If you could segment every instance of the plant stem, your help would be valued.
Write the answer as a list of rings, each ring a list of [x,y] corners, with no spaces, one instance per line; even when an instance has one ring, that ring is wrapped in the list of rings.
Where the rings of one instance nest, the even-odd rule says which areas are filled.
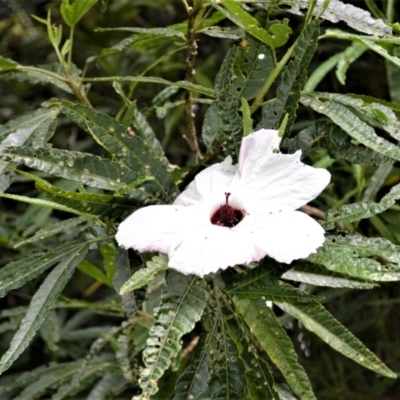
[[[263,101],[264,97],[269,90],[272,85],[292,55],[294,49],[297,42],[295,42],[288,50],[280,61],[276,65],[272,72],[268,77],[264,85],[258,94],[256,98],[252,104],[250,109],[252,115],[259,107]]]
[[[186,68],[185,81],[192,83],[195,71],[194,68],[195,59],[197,54],[197,44],[195,38],[195,24],[196,18],[201,8],[194,8],[189,11],[188,32],[187,30],[188,44],[186,55]],[[188,130],[187,134],[183,136],[188,143],[196,158],[198,161],[202,156],[198,143],[195,125],[195,115],[193,111],[193,97],[191,91],[188,89],[186,97],[186,108],[185,106],[188,126]]]

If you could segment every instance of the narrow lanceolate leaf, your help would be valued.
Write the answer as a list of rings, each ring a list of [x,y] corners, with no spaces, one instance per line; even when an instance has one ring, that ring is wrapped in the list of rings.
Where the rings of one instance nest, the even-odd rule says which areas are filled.
[[[361,365],[377,373],[394,379],[398,376],[393,372],[374,354],[370,351],[353,335],[343,326],[321,305],[317,303],[311,304],[302,304],[276,303],[280,308],[302,322],[305,328],[313,332],[333,348],[345,356],[350,358]]]
[[[302,261],[296,263],[292,268],[284,273],[281,277],[281,279],[285,279],[302,283],[310,284],[316,286],[339,288],[366,289],[371,289],[377,286],[376,284],[348,277],[342,274],[327,270],[326,268],[313,264]]]
[[[122,122],[123,126],[127,128],[132,127],[132,131],[129,131],[131,135],[138,135],[153,149],[156,154],[165,165],[168,165],[168,161],[165,155],[162,147],[153,130],[146,120],[144,116],[137,108],[136,103],[132,102],[127,111]],[[177,89],[172,87],[166,89]]]
[[[33,297],[28,310],[22,321],[19,329],[11,341],[10,347],[0,360],[0,373],[8,369],[11,365],[29,344],[36,332],[40,327],[51,307],[57,299],[66,284],[72,275],[77,264],[84,258],[89,246],[88,244],[84,243],[66,255],[64,259],[53,269],[43,282]]]
[[[55,224],[51,225],[50,224],[44,228],[38,231],[31,237],[22,241],[17,243],[14,247],[15,248],[19,247],[28,243],[31,243],[51,237],[61,232],[65,232],[70,229],[75,227],[78,225],[83,224],[91,220],[86,217],[77,217],[75,218],[71,218],[64,221],[60,221]]]
[[[400,184],[395,185],[397,186],[392,187],[390,191],[383,197],[379,203],[372,202],[372,201],[350,204],[329,210],[322,225],[327,229],[331,229],[334,227],[334,223],[350,223],[382,213],[395,204],[398,199],[400,199]]]
[[[80,361],[73,361],[75,362],[62,363],[58,364],[54,363],[50,363],[49,365],[43,365],[28,372],[20,374],[17,379],[5,386],[0,386],[0,393],[8,398],[15,395],[18,392],[22,392],[18,397],[23,399],[30,398],[28,399],[36,398],[31,395],[36,393],[38,397],[50,387],[60,382],[71,378],[71,377],[80,365]]]
[[[154,279],[156,274],[168,268],[168,259],[165,255],[153,257],[152,261],[147,262],[147,267],[139,270],[128,279],[123,285],[120,290],[120,295],[124,295],[134,290],[142,287],[147,284]]]
[[[171,400],[181,400],[200,399],[202,394],[208,386],[209,365],[210,359],[209,360],[210,342],[214,333],[214,329],[199,340],[201,341],[196,345],[195,352],[193,359],[188,366],[180,376],[175,387],[175,397]]]
[[[254,338],[249,329],[237,313],[230,307],[231,315],[225,316],[225,320],[228,334],[235,344],[238,353],[245,366],[247,381],[247,389],[252,400],[281,400],[277,392],[274,387],[275,386],[272,372],[269,366],[260,355],[259,350],[254,344]]]
[[[390,162],[391,159],[364,146],[359,144],[355,144],[353,139],[342,129],[338,126],[328,121],[319,121],[314,124],[302,130],[292,139],[286,139],[283,144],[284,147],[288,148],[289,152],[293,153],[298,150],[302,150],[302,158],[306,157],[314,151],[321,149],[327,150],[330,157],[334,159],[339,159],[343,158],[351,162],[356,164],[375,165],[379,165]]]
[[[206,305],[207,293],[207,286],[204,280],[200,280],[192,276],[186,276],[172,271],[169,276],[167,290],[162,294],[160,306],[155,310],[155,324],[150,330],[146,348],[143,353],[145,367],[141,372],[140,386],[143,390],[142,395],[134,398],[137,399],[147,399],[150,395],[154,394],[158,391],[157,382],[171,363],[171,359],[177,355],[181,347],[181,337],[192,330],[196,322],[200,319]]]
[[[10,290],[17,289],[37,276],[56,263],[72,254],[75,254],[77,250],[81,248],[81,241],[78,242],[66,243],[48,252],[36,254],[36,253],[26,255],[25,257],[17,261],[12,262],[0,269],[0,297],[4,297]]]
[[[154,179],[143,184],[145,192],[149,193],[163,201],[169,203],[173,200],[178,193],[177,189],[160,157],[156,154],[152,147],[148,145],[137,135],[130,135],[125,128],[114,119],[107,115],[84,106],[65,101],[61,105],[61,109],[70,119],[76,123],[83,129],[89,132],[99,144],[112,154],[113,157],[118,157],[123,164],[128,168],[136,172],[138,176],[150,176]]]
[[[14,68],[19,65],[14,61],[8,58],[7,58],[0,56],[0,72],[14,69]]]
[[[270,276],[271,270],[266,266],[258,266],[250,271],[239,280],[241,281],[228,286],[225,288],[226,292],[239,298],[244,299],[257,299],[262,296],[267,300],[274,301],[301,302],[318,301],[320,298],[308,294],[293,287],[293,286],[286,284],[274,277]]]
[[[243,300],[234,298],[234,300],[237,310],[242,316],[251,330],[270,358],[282,373],[295,394],[302,400],[316,400],[310,383],[304,370],[297,361],[297,357],[292,343],[271,309],[267,307],[264,300]]]
[[[316,95],[309,93],[303,93],[301,101],[304,105],[309,106],[317,112],[328,116],[331,120],[345,131],[354,139],[371,149],[386,156],[400,161],[400,148],[383,138],[377,135],[372,127],[363,121],[354,113],[348,108],[334,101],[321,101]]]
[[[10,121],[6,125],[0,126],[0,158],[3,151],[10,147],[15,147],[25,145],[25,144],[34,147],[43,147],[53,134],[55,129],[58,110],[54,109],[40,109],[36,111]],[[5,191],[11,183],[14,173],[7,169],[6,163],[0,163],[0,192]]]
[[[210,0],[211,4],[233,22],[248,33],[267,45],[272,49],[284,45],[287,41],[292,30],[285,24],[274,24],[271,28],[271,34],[261,27],[258,20],[251,15],[238,3],[233,0],[221,0],[218,2],[215,0]],[[221,7],[218,3],[222,3],[225,8]]]
[[[120,197],[109,195],[101,194],[81,193],[63,190],[48,184],[37,183],[36,186],[39,191],[46,193],[47,197],[52,201],[82,214],[115,217],[125,217],[131,213],[140,202],[124,197]]]
[[[317,21],[313,21],[305,29],[298,38],[293,53],[293,59],[284,69],[281,75],[282,80],[277,90],[277,95],[275,100],[266,103],[262,110],[262,119],[256,128],[278,129],[282,122],[285,114],[289,114],[289,119],[285,131],[289,133],[295,119],[301,90],[307,78],[307,68],[316,49],[318,42],[319,25]]]
[[[320,17],[334,23],[342,21],[359,32],[361,32],[376,36],[392,35],[392,29],[380,19],[374,19],[369,12],[354,6],[351,4],[347,4],[339,0],[331,0],[328,2],[321,0],[312,3],[308,0],[279,0],[279,6],[284,5],[292,7],[284,10],[298,15],[302,15],[302,10],[307,9],[313,4],[313,15]],[[267,1],[267,4],[263,3],[259,3],[266,9],[269,5],[270,1]]]
[[[367,238],[360,235],[348,235],[343,237],[340,235],[328,235],[323,246],[318,249],[316,253],[309,256],[307,260],[321,265],[330,270],[355,277],[363,279],[378,281],[396,281],[400,279],[400,246],[392,244],[389,240],[381,238]]]
[[[0,156],[6,161],[10,161],[19,164],[23,164],[29,167],[49,174],[55,176],[79,182],[85,185],[113,191],[122,189],[128,184],[138,179],[137,173],[119,162],[115,162],[105,158],[85,153],[49,148],[34,149],[27,146],[16,147],[8,148],[1,152]]]
[[[237,157],[243,135],[243,124],[238,112],[241,106],[241,96],[246,100],[255,98],[274,66],[274,56],[271,49],[250,36],[246,36],[241,45],[237,47],[233,47],[226,56],[217,75],[215,82],[215,88],[217,95],[217,116],[215,116],[215,106],[211,106],[207,114],[205,122],[206,126],[203,130],[203,135],[208,145],[212,141],[222,147],[235,158]]]

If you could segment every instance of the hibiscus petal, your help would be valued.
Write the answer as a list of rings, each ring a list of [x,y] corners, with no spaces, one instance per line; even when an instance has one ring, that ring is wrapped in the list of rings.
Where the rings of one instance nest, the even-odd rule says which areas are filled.
[[[286,211],[280,213],[265,215],[248,215],[237,227],[244,234],[251,236],[255,244],[264,251],[269,256],[280,262],[289,264],[294,260],[305,258],[316,251],[324,242],[324,229],[313,219],[304,213],[297,211]]]
[[[259,130],[243,139],[239,163],[239,180],[236,184],[238,189],[231,196],[240,203],[246,205],[245,212],[271,211],[296,209],[317,197],[328,184],[330,180],[330,174],[327,170],[314,168],[306,165],[300,161],[301,151],[291,154],[283,154],[273,151],[279,143],[278,131],[268,130]]]
[[[177,246],[183,238],[181,233],[188,225],[191,221],[195,226],[198,213],[193,207],[187,207],[168,205],[155,205],[142,208],[135,212],[120,224],[116,235],[116,239],[119,245],[123,245],[126,248],[132,248],[140,252],[153,251],[159,251],[167,254],[171,247]]]
[[[194,229],[187,233],[185,240],[175,249],[169,252],[169,266],[184,274],[195,274],[201,277],[210,273],[238,264],[248,264],[251,262],[259,260],[265,256],[265,253],[251,242],[248,237],[235,230],[210,224],[209,226]]]
[[[203,205],[208,204],[212,210],[225,203],[225,197],[224,193],[230,190],[231,184],[238,166],[232,164],[232,160],[229,155],[222,163],[215,164],[201,171],[189,185],[174,201],[174,205],[181,205],[185,206],[198,205]]]

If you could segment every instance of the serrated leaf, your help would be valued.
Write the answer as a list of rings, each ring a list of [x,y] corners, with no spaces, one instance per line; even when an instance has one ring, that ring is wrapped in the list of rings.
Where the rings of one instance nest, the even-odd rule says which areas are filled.
[[[17,289],[36,277],[56,263],[72,254],[75,254],[77,250],[81,248],[81,241],[63,244],[50,251],[43,253],[33,253],[29,254],[17,261],[14,261],[6,265],[0,269],[0,297],[4,297],[10,290]]]
[[[164,255],[153,257],[152,261],[147,261],[147,268],[141,268],[124,283],[119,291],[120,295],[124,295],[134,290],[142,287],[146,285],[155,278],[155,275],[160,272],[168,269],[168,258]]]
[[[300,91],[306,80],[307,76],[307,69],[318,43],[319,24],[317,21],[313,21],[303,30],[297,41],[293,51],[293,58],[291,62],[286,65],[282,72],[281,77],[282,80],[277,89],[277,94],[276,99],[267,102],[262,109],[262,119],[256,128],[277,129],[281,126],[285,114],[289,114],[289,119],[285,132],[289,133],[296,117],[296,111],[300,97]]]
[[[48,387],[52,387],[54,383],[57,387],[57,382],[68,379],[71,377],[79,365],[79,360],[67,363],[51,363],[48,365],[44,365],[27,372],[20,374],[16,380],[4,387],[0,385],[0,393],[5,395],[9,394],[12,395],[17,392],[22,391],[19,396],[14,398],[22,400],[32,399],[34,395],[40,396]]]
[[[218,124],[215,117],[215,106],[212,105],[206,115],[206,125],[203,129],[203,135],[209,143],[215,142],[221,146],[228,154],[232,155],[234,159],[238,156],[241,142],[243,135],[243,124],[238,112],[241,104],[241,97],[247,100],[255,98],[263,85],[267,77],[272,70],[274,65],[274,58],[273,51],[253,38],[247,36],[240,46],[231,48],[226,56],[216,77],[215,82],[215,91],[217,95],[217,108]],[[217,127],[218,131],[214,132]]]
[[[175,395],[172,400],[200,400],[202,393],[208,388],[209,363],[210,341],[211,341],[214,330],[213,330],[199,340],[201,341],[196,345],[195,352],[193,359],[188,367],[183,371],[178,380],[175,387]]]
[[[84,215],[88,215],[107,216],[114,217],[118,216],[123,218],[128,216],[135,208],[138,205],[137,200],[133,200],[128,198],[102,194],[83,193],[68,191],[58,188],[49,184],[44,184],[37,181],[36,188],[41,192],[46,193],[46,196],[53,202],[61,205],[73,210],[77,213]]]
[[[171,363],[171,359],[179,352],[181,345],[181,337],[192,330],[196,322],[200,319],[206,305],[207,293],[207,286],[204,280],[200,280],[196,277],[190,276],[185,276],[179,273],[173,271],[169,274],[168,285],[161,298],[160,306],[155,311],[155,324],[150,330],[146,348],[143,353],[145,367],[141,372],[140,386],[143,390],[142,394],[134,399],[144,399],[158,391],[157,382]]]
[[[251,270],[237,282],[226,286],[226,292],[241,299],[257,299],[261,297],[265,298],[265,300],[274,301],[303,302],[316,301],[321,299],[294,288],[290,285],[284,283],[276,278],[271,276],[271,267],[261,265]]]
[[[225,317],[227,332],[229,336],[235,344],[240,358],[244,362],[247,379],[247,389],[252,400],[281,400],[274,387],[274,381],[272,373],[269,366],[260,355],[260,351],[254,344],[254,339],[249,329],[241,318],[233,309],[229,307],[231,315]]]
[[[166,165],[168,165],[168,161],[165,155],[162,147],[153,130],[142,113],[137,109],[136,103],[132,102],[124,116],[122,123],[127,129],[131,123],[135,129],[134,134],[138,134],[142,139],[146,141],[149,146],[152,147],[155,152],[162,162]],[[167,89],[176,89],[171,87]]]
[[[268,29],[271,31],[271,35],[259,25],[259,21],[250,14],[238,3],[233,0],[221,0],[218,2],[215,0],[209,0],[212,5],[234,23],[248,33],[267,45],[272,49],[282,46],[286,43],[292,30],[287,24],[287,20],[283,23],[270,25],[272,26]],[[223,4],[224,8],[219,5],[219,3]]]
[[[60,7],[60,11],[63,18],[67,25],[71,27],[75,26],[79,21],[89,10],[91,8],[96,4],[98,0],[62,0],[62,3]]]
[[[326,215],[325,219],[322,224],[327,229],[332,229],[335,223],[350,223],[379,214],[386,210],[395,204],[398,199],[400,199],[400,184],[392,187],[390,191],[383,197],[379,203],[371,202],[373,201],[349,204],[329,210]]]
[[[364,122],[354,113],[346,107],[334,101],[328,101],[324,102],[318,99],[318,94],[304,93],[300,100],[304,105],[309,106],[317,112],[327,116],[344,130],[352,137],[369,148],[388,157],[392,158],[396,160],[400,160],[400,151],[399,147],[381,137],[377,136],[374,130],[371,126]]]
[[[40,109],[38,110],[15,119],[0,127],[0,156],[6,148],[16,146],[29,145],[35,148],[44,146],[46,142],[50,139],[54,132],[56,125],[56,119],[58,114],[58,110],[52,109]],[[6,168],[7,164],[1,163],[0,166],[0,193],[6,190],[10,184],[14,175],[11,171]]]
[[[306,304],[299,304],[279,303],[278,301],[277,305],[283,310],[302,322],[305,328],[314,333],[334,349],[363,366],[377,373],[394,379],[398,376],[393,372],[374,354],[370,351],[354,336],[342,325],[321,305],[317,303],[305,305]]]
[[[88,387],[95,379],[100,377],[107,373],[115,373],[119,372],[114,362],[98,361],[93,361],[88,363],[84,371],[80,374],[79,378],[73,386],[68,383],[63,385],[59,387],[58,391],[52,396],[52,400],[61,400],[69,396],[72,396],[80,392]]]
[[[130,261],[128,257],[128,252],[120,247],[117,251],[115,259],[115,272],[113,276],[113,286],[118,294],[124,282],[128,280],[131,276],[131,270]],[[122,296],[122,302],[121,306],[124,311],[128,317],[132,317],[135,313],[137,309],[138,305],[136,301],[134,293],[130,293]]]
[[[128,184],[138,179],[138,174],[121,163],[87,153],[49,148],[34,149],[26,146],[5,149],[1,154],[4,159],[18,164],[22,163],[30,168],[45,172],[51,175],[75,181],[88,186],[114,191],[122,189]]]
[[[61,232],[64,232],[76,226],[90,221],[90,219],[86,217],[77,217],[75,218],[71,218],[64,221],[58,221],[56,224],[48,226],[38,231],[31,237],[22,241],[21,241],[14,245],[14,248],[17,248],[23,245],[48,238],[53,236]]]
[[[187,40],[183,31],[169,27],[165,28],[150,28],[128,27],[120,27],[116,28],[98,28],[95,30],[99,32],[114,31],[119,31],[139,33],[150,35],[153,35],[165,37],[178,37],[186,41]]]
[[[358,144],[355,144],[353,139],[343,130],[339,126],[327,121],[317,121],[316,123],[302,130],[292,139],[287,139],[283,141],[283,146],[288,149],[291,154],[298,150],[302,150],[302,158],[306,157],[316,150],[320,149],[324,149],[328,151],[330,158],[337,159],[343,158],[355,164],[374,165],[379,165],[390,162],[390,158]]]
[[[112,375],[106,373],[95,385],[87,396],[85,400],[107,400],[111,397],[116,399],[124,390],[126,388],[131,384],[122,377],[118,375]]]
[[[113,156],[117,156],[126,167],[134,171],[140,176],[150,176],[154,179],[143,184],[145,192],[154,197],[170,204],[178,193],[176,187],[163,163],[152,148],[149,146],[137,135],[131,136],[128,135],[125,128],[114,119],[105,114],[97,112],[87,107],[66,101],[61,104],[61,109],[66,115],[83,129],[92,134],[95,140]]]
[[[307,262],[302,261],[296,263],[292,268],[284,273],[281,277],[283,279],[309,284],[317,286],[339,288],[366,289],[371,289],[377,286],[376,284],[355,279],[346,276],[332,271],[326,270],[326,268],[320,266],[307,263]]]
[[[354,42],[348,48],[341,53],[341,57],[337,64],[335,73],[337,78],[342,85],[345,85],[346,81],[346,74],[348,69],[352,63],[356,60],[367,50],[367,46],[365,44]]]
[[[42,283],[32,299],[28,310],[22,321],[18,331],[17,331],[12,340],[9,348],[0,360],[0,373],[6,371],[29,344],[45,318],[49,311],[73,273],[76,265],[84,258],[89,246],[85,243],[77,247],[66,255],[62,260],[49,274]]]
[[[296,354],[292,343],[271,309],[266,304],[264,299],[255,300],[233,299],[237,310],[242,316],[251,330],[270,358],[281,372],[296,395],[302,400],[316,400],[311,385],[303,368],[298,363]]]
[[[393,164],[384,164],[378,167],[372,176],[368,185],[363,194],[362,201],[365,202],[373,200],[383,185],[386,179],[392,170],[393,168]]]
[[[360,235],[347,235],[343,237],[340,235],[327,235],[325,244],[318,249],[316,253],[309,256],[308,260],[314,263],[321,264],[326,268],[333,271],[359,278],[377,281],[396,281],[400,279],[400,258],[399,256],[400,246],[392,244],[389,240],[381,238],[367,238]]]
[[[196,33],[202,33],[208,36],[215,37],[223,39],[228,39],[235,40],[243,38],[245,34],[244,30],[240,28],[236,27],[225,27],[215,26],[211,26],[200,30]]]
[[[313,2],[313,9],[312,14],[315,16],[320,17],[334,23],[342,21],[356,30],[361,32],[376,36],[392,35],[392,29],[381,20],[372,18],[370,13],[360,8],[356,7],[351,4],[344,3],[338,0],[330,0],[330,2],[326,2],[323,0],[317,0],[317,2]],[[285,11],[298,15],[302,15],[303,14],[301,10],[310,8],[310,4],[309,0],[280,0],[279,5],[287,5],[292,8],[285,7]],[[266,3],[260,3],[263,8],[268,8],[270,1]]]

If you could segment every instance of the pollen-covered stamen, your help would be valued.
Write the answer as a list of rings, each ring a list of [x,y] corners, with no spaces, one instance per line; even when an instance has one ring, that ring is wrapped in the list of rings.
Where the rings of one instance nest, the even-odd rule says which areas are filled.
[[[229,197],[232,193],[225,193],[226,200],[225,205],[220,206],[214,213],[211,217],[211,223],[215,225],[227,227],[231,228],[237,225],[244,217],[244,213],[240,210],[234,208],[229,205]]]

